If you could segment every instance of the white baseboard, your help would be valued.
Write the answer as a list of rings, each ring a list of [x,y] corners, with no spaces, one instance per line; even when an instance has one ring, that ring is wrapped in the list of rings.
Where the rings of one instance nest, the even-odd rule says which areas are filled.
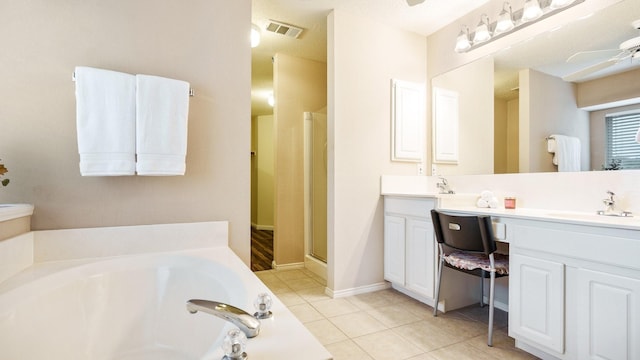
[[[341,290],[335,291],[329,288],[325,288],[325,294],[333,298],[338,298],[356,295],[366,293],[387,289],[391,286],[386,282],[381,282],[383,283],[379,283],[360,287]]]
[[[304,265],[305,268],[321,278],[327,281],[327,264],[309,255],[306,255]]]
[[[274,226],[272,225],[261,225],[253,223],[251,223],[251,226],[257,230],[268,230],[272,231],[274,230]]]
[[[498,309],[502,310],[506,312],[509,312],[509,306],[503,302],[494,300],[494,307]],[[488,296],[484,296],[483,299],[485,306],[488,306],[489,301]]]
[[[559,360],[559,358],[552,355],[527,343],[517,339],[516,338],[515,343],[516,348],[522,349],[523,350],[541,359],[546,360]]]
[[[280,265],[276,264],[275,259],[272,263],[272,268],[278,270],[284,270],[301,269],[305,267],[305,266],[304,262],[298,263],[294,263],[284,264]]]

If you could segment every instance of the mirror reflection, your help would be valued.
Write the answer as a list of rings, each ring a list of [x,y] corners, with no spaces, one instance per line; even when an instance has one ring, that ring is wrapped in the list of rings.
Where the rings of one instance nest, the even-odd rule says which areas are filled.
[[[457,169],[449,168],[451,174],[472,174],[534,172],[613,170],[638,166],[631,162],[617,158],[610,148],[612,144],[610,128],[604,118],[608,116],[640,112],[640,88],[637,81],[640,77],[640,30],[636,28],[640,12],[640,2],[633,0],[623,0],[587,18],[579,19],[527,41],[434,78],[432,86],[453,89],[460,92],[460,116],[461,160],[466,157],[467,162],[461,161]],[[480,155],[482,144],[480,137],[493,139],[492,147]],[[480,71],[491,72],[493,68],[492,77],[463,75]],[[485,92],[493,93],[493,99],[486,99]],[[472,144],[464,148],[464,137]],[[464,112],[470,117],[464,125]],[[488,101],[494,105],[487,107],[482,101]],[[493,134],[486,133],[491,129]]]

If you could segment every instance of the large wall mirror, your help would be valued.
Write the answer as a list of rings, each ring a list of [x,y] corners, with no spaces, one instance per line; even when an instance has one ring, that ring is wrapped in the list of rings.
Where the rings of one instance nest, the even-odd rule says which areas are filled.
[[[640,110],[640,51],[634,59],[632,50],[622,54],[619,47],[623,42],[640,36],[640,31],[632,26],[633,22],[640,19],[640,0],[622,0],[588,17],[574,20],[558,29],[553,29],[536,37],[433,78],[431,86],[455,90],[460,89],[460,143],[466,142],[466,149],[461,144],[460,153],[461,163],[442,171],[447,174],[474,174],[530,172],[558,172],[547,138],[551,135],[557,134],[578,138],[580,143],[579,168],[583,171],[610,169],[605,154],[605,115]],[[588,67],[601,68],[597,71],[575,74]],[[463,120],[463,113],[474,114],[469,118]],[[486,92],[494,95],[492,99],[487,99]],[[617,56],[624,59],[618,61],[611,60]],[[577,53],[570,63],[566,60]],[[487,148],[483,155],[478,150]],[[608,66],[598,65],[608,61]],[[469,162],[462,161],[465,157],[469,158]]]

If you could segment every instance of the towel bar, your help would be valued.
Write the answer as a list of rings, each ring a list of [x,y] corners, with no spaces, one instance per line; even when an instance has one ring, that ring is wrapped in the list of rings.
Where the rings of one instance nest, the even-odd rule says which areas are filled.
[[[189,96],[191,97],[195,96],[195,92],[193,88],[189,88]],[[72,74],[72,81],[75,82],[76,80],[76,76],[74,71]]]

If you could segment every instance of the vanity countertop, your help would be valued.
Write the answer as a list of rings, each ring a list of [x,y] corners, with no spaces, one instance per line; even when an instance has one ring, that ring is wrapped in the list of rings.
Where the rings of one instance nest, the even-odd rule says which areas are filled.
[[[640,216],[627,217],[605,216],[587,212],[564,211],[560,210],[523,208],[510,209],[500,208],[480,208],[473,206],[451,206],[446,204],[446,202],[441,202],[438,207],[441,210],[469,214],[488,215],[497,217],[522,219],[546,221],[570,224],[606,227],[619,229],[640,230]]]
[[[416,191],[410,188],[408,191],[387,191],[380,194],[384,196],[388,196],[410,198],[431,198],[437,200],[436,208],[441,210],[469,214],[487,215],[506,218],[525,219],[555,222],[569,224],[586,225],[621,229],[640,230],[640,214],[635,214],[630,217],[604,216],[596,214],[596,209],[592,212],[586,212],[570,211],[550,209],[528,208],[505,209],[503,206],[496,208],[479,208],[474,205],[478,198],[479,194],[470,194],[466,193],[454,194],[440,194],[435,192],[423,191]]]

